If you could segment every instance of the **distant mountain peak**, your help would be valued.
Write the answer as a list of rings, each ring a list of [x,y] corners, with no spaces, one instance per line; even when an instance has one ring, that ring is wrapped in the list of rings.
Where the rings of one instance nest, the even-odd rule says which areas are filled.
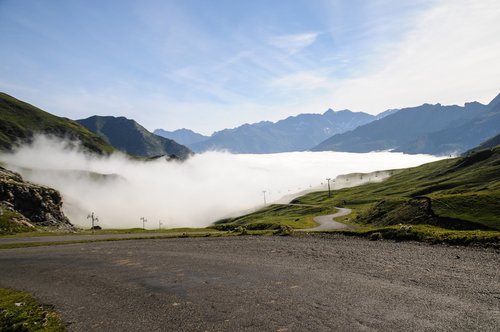
[[[493,107],[500,104],[500,92],[497,96],[488,103],[488,106]]]
[[[181,128],[183,129],[178,129],[174,131],[170,131],[159,129],[154,130],[154,134],[169,139],[171,139],[179,143],[187,146],[196,143],[201,142],[209,138],[209,137],[198,133],[186,128]]]
[[[374,120],[374,116],[366,113],[358,112],[352,112],[348,110],[336,111],[329,109],[322,114],[316,113],[303,113],[274,122],[268,121],[263,121],[251,124],[247,123],[235,128],[225,129],[215,132],[208,138],[200,142],[187,145],[196,152],[201,152],[209,150],[226,150],[235,153],[274,153],[279,152],[302,151],[310,148],[333,134],[347,131]]]

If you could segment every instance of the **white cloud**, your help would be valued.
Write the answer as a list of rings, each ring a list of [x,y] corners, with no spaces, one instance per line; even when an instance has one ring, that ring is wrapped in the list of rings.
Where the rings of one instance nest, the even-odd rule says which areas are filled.
[[[290,54],[294,54],[313,44],[316,40],[320,33],[312,32],[309,33],[304,33],[294,34],[279,36],[271,38],[271,44],[279,48],[284,50]]]
[[[425,102],[451,104],[461,104],[467,101],[477,100],[486,103],[500,91],[500,67],[498,63],[500,54],[500,2],[493,0],[475,1],[465,0],[442,1],[430,10],[424,13],[415,26],[399,44],[390,46],[393,53],[386,56],[384,64],[374,63],[370,72],[364,72],[353,78],[336,80],[330,98],[337,107],[345,107],[370,113],[376,113],[388,109],[417,105]]]
[[[24,147],[14,154],[0,154],[0,158],[9,168],[19,172],[28,180],[55,188],[63,195],[65,211],[72,222],[78,225],[90,227],[86,215],[92,211],[98,215],[101,225],[107,228],[141,227],[140,217],[144,216],[149,219],[148,228],[156,228],[160,219],[166,227],[197,226],[206,226],[215,220],[261,206],[263,202],[262,190],[267,190],[269,201],[277,200],[286,195],[320,185],[326,177],[334,178],[338,175],[353,172],[370,172],[378,170],[409,167],[436,160],[434,156],[408,155],[387,152],[363,154],[332,152],[303,152],[262,155],[238,155],[216,152],[199,154],[182,163],[160,160],[145,162],[130,160],[120,154],[115,154],[108,158],[91,158],[76,151],[64,150],[65,143],[40,138],[31,146]],[[104,179],[94,174],[112,174]]]
[[[297,73],[291,74],[280,77],[272,81],[271,84],[272,85],[279,88],[294,90],[312,90],[324,88],[330,86],[328,77],[312,72],[299,72]]]

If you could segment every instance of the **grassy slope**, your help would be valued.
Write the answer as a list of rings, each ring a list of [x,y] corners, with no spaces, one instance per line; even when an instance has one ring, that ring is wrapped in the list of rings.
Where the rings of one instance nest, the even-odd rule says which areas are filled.
[[[8,289],[0,288],[0,331],[55,331],[67,331],[59,317],[50,307],[39,304],[33,297],[26,293]]]
[[[85,148],[93,152],[101,153],[111,153],[114,149],[102,139],[85,128],[76,122],[68,119],[55,116],[29,104],[21,101],[4,93],[0,93],[0,149],[5,150],[10,150],[20,141],[29,141],[35,133],[40,133],[73,139],[79,139]]]
[[[412,168],[394,172],[393,176],[380,183],[373,183],[351,188],[334,191],[330,199],[325,192],[311,193],[294,200],[293,203],[304,204],[287,206],[272,205],[264,209],[247,215],[218,222],[215,227],[223,229],[243,225],[253,228],[260,224],[266,224],[270,229],[273,225],[286,224],[298,228],[310,227],[294,220],[311,220],[313,216],[330,213],[333,206],[346,206],[353,209],[353,213],[340,220],[351,224],[362,231],[373,232],[375,228],[398,229],[398,223],[420,225],[415,227],[428,238],[432,228],[437,230],[433,233],[453,237],[477,234],[472,231],[459,233],[445,229],[493,230],[490,232],[485,232],[500,240],[500,156],[500,145],[495,148],[475,153],[467,157],[448,159]],[[427,225],[440,227],[438,232],[436,227],[431,228]],[[426,204],[430,201],[430,207]]]
[[[261,210],[239,217],[221,220],[216,223],[216,228],[222,230],[231,230],[239,226],[244,226],[248,229],[253,230],[278,229],[280,225],[287,225],[297,229],[315,227],[317,224],[313,221],[313,217],[319,215],[334,213],[335,208],[322,205],[298,206],[282,205],[274,204],[266,207]]]

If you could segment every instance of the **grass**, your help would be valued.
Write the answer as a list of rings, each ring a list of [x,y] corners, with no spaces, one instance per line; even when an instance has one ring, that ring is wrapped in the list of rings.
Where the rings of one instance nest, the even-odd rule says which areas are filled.
[[[443,160],[404,170],[392,171],[392,176],[384,181],[333,191],[330,199],[326,192],[309,193],[292,201],[293,205],[272,205],[258,211],[238,217],[219,221],[214,227],[218,229],[233,229],[238,226],[245,226],[249,229],[277,229],[282,225],[287,225],[297,228],[306,228],[313,227],[312,217],[335,212],[334,206],[344,206],[353,210],[352,214],[336,220],[352,225],[354,231],[339,231],[347,235],[369,236],[377,231],[383,237],[397,240],[408,239],[429,242],[441,242],[453,244],[467,244],[472,243],[489,244],[500,243],[500,145],[494,148],[476,152],[464,157]],[[400,231],[400,224],[414,225],[410,231]]]
[[[35,331],[40,332],[44,331],[53,332],[66,331],[65,326],[59,317],[57,313],[53,311],[52,307],[40,304],[37,300],[27,293],[4,288],[0,288],[0,331],[7,332]]]
[[[317,223],[313,221],[313,217],[318,215],[331,213],[336,210],[332,207],[320,206],[316,205],[304,206],[275,204],[267,206],[263,209],[240,217],[221,220],[215,223],[214,228],[220,230],[231,230],[243,225],[249,230],[276,230],[282,225],[290,226],[296,229],[311,228],[317,226]]]
[[[378,227],[374,227],[351,231],[335,231],[338,233],[349,236],[353,236],[366,237],[372,239],[374,234],[380,234],[379,239],[388,239],[398,241],[414,241],[425,242],[433,244],[466,245],[476,245],[480,246],[500,248],[500,232],[496,231],[484,231],[478,230],[460,231],[445,229],[428,225],[413,225],[410,227],[407,225],[398,226]]]
[[[33,228],[19,222],[14,221],[16,220],[21,220],[25,218],[22,215],[15,211],[10,210],[6,209],[0,202],[0,235],[7,234],[13,234],[33,231]]]

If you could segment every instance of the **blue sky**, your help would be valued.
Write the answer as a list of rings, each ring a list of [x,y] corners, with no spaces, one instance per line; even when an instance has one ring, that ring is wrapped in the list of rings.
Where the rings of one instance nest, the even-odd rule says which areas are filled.
[[[135,119],[149,129],[162,128],[170,130],[185,127],[207,134],[219,129],[262,120],[276,120],[299,113],[320,113],[329,108],[378,113],[387,109],[416,105],[426,102],[457,103],[474,100],[487,102],[500,92],[500,1],[442,0],[399,1],[395,0],[348,1],[308,0],[241,1],[217,0],[148,1],[112,0],[0,0],[0,30],[2,34],[0,72],[0,90],[32,103],[52,113],[76,119],[95,115],[121,115]]]

